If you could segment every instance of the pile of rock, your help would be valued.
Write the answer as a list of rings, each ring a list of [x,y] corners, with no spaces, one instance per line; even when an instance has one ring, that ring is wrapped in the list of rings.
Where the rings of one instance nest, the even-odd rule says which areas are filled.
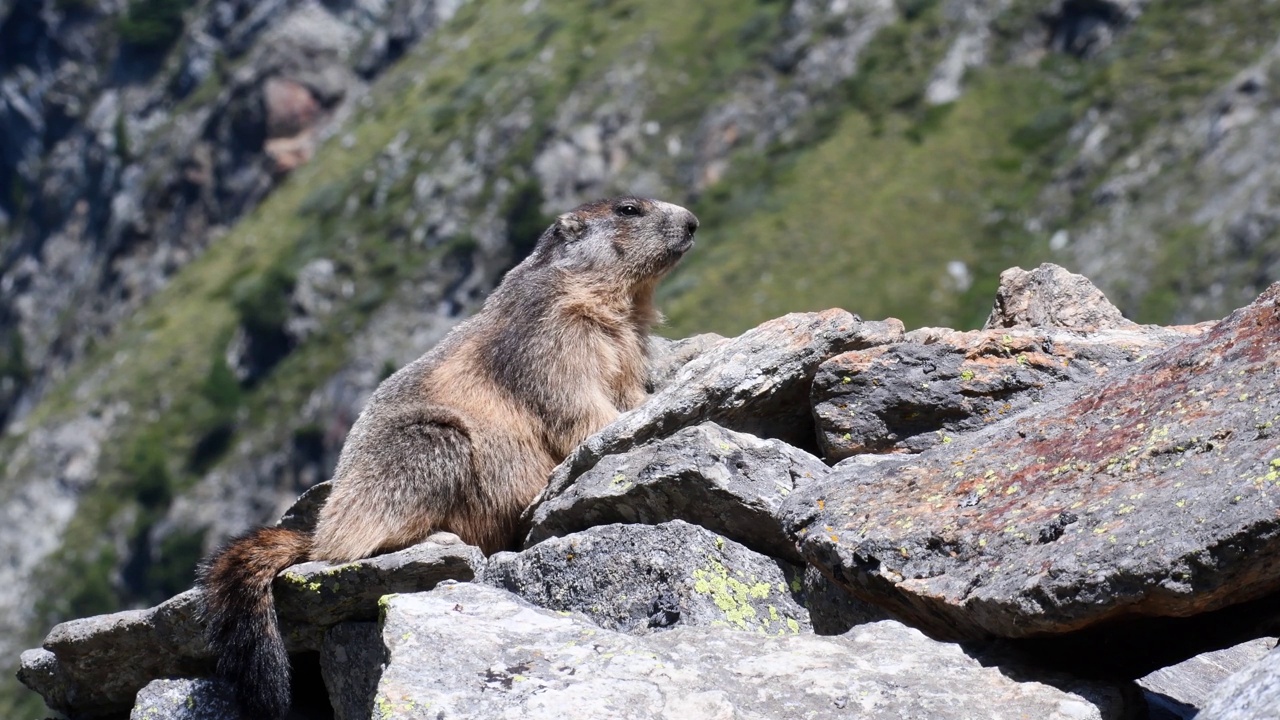
[[[652,399],[591,438],[561,465],[527,514],[524,550],[486,557],[448,534],[400,552],[339,566],[310,563],[289,568],[276,581],[277,608],[294,655],[296,717],[379,718],[491,717],[604,718],[800,717],[1275,718],[1280,701],[1280,563],[1280,284],[1218,324],[1179,328],[1141,327],[1124,320],[1086,280],[1051,265],[1032,272],[1008,271],[987,329],[973,332],[927,329],[906,333],[898,321],[864,322],[843,311],[788,315],[731,340],[708,336],[658,345]],[[23,656],[20,677],[55,709],[78,717],[233,718],[223,687],[212,679],[192,590],[155,608],[65,623]],[[329,489],[321,484],[305,495],[282,523],[306,528]]]

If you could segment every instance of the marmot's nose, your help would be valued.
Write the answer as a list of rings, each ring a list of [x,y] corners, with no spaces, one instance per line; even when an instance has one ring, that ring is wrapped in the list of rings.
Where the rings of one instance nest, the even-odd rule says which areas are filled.
[[[696,232],[700,225],[699,221],[696,216],[686,210],[685,215],[684,224],[687,232],[691,237]]]

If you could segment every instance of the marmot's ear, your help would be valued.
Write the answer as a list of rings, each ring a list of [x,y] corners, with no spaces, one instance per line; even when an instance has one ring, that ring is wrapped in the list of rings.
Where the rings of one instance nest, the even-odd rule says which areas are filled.
[[[578,216],[573,213],[566,213],[559,216],[556,221],[556,228],[558,233],[567,240],[573,240],[578,238],[585,229],[586,225]]]

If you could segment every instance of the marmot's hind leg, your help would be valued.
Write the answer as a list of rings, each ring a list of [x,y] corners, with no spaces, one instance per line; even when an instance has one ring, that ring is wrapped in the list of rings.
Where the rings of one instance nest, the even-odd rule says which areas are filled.
[[[437,421],[428,412],[414,412],[381,422],[366,435],[355,449],[361,456],[353,471],[341,478],[322,510],[316,531],[313,559],[344,562],[407,547],[440,530],[449,530],[447,519],[471,501],[477,484],[474,476],[471,441],[467,433],[455,425]]]

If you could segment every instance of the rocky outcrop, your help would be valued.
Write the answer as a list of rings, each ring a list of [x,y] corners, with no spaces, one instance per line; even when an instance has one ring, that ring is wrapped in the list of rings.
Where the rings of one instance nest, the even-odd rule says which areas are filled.
[[[826,459],[836,461],[861,454],[917,452],[948,443],[961,434],[990,425],[1055,397],[1069,386],[1082,385],[1201,333],[1204,328],[1132,328],[1084,333],[1056,328],[1024,327],[966,332],[928,328],[907,333],[904,342],[838,355],[821,365],[815,377],[812,396],[820,446]]]
[[[1274,382],[1280,350],[1279,284],[1205,334],[990,427],[967,435],[896,468],[845,468],[790,495],[783,510],[787,527],[801,539],[804,556],[852,592],[939,636],[956,639],[1021,638],[1057,646],[1062,660],[1108,671],[1142,673],[1212,643],[1226,643],[1273,629],[1280,581],[1280,465],[1274,427],[1280,420],[1280,395]]]
[[[812,400],[820,447],[828,461],[838,461],[862,454],[917,452],[951,442],[957,435],[982,428],[1065,392],[1065,387],[1090,382],[1110,371],[1148,357],[1207,329],[1207,325],[1186,328],[1142,327],[1127,320],[1088,279],[1047,263],[1031,273],[1015,267],[1002,273],[994,307],[983,331],[962,332],[941,328],[925,328],[905,334],[904,341],[837,355],[820,366],[813,382]]]
[[[130,720],[237,720],[239,713],[231,696],[226,687],[214,681],[202,680],[180,680],[162,679],[151,682],[138,693],[135,704],[129,716]]]
[[[814,375],[821,362],[842,352],[894,342],[904,334],[902,324],[895,320],[867,323],[840,309],[817,313],[792,314],[765,323],[735,339],[717,345],[686,364],[663,389],[641,406],[586,440],[553,474],[548,489],[553,494],[596,464],[603,456],[624,452],[654,438],[709,420],[729,429],[790,442],[801,447],[812,446],[812,421],[807,401]]]
[[[1058,266],[1047,263],[1030,272],[1019,268],[1012,268],[1002,273],[993,309],[984,326],[987,330],[1018,327],[1057,328],[1085,331],[1113,330],[1133,328],[1136,324],[1126,318],[1087,277],[1069,272]]]
[[[831,467],[799,448],[701,419],[709,417],[796,437],[794,403],[824,402],[808,375],[851,355],[911,351],[925,339],[962,335],[937,329],[903,335],[896,323],[862,323],[839,311],[786,318],[733,338],[656,345],[657,359],[681,366],[648,404],[592,438],[599,457],[572,472],[583,451],[566,460],[526,516],[531,528],[523,549],[486,557],[447,533],[402,551],[339,566],[308,562],[282,571],[275,584],[276,606],[295,672],[295,716],[350,719],[581,713],[625,717],[812,714],[852,708],[869,717],[1005,716],[1188,719],[1201,709],[1228,719],[1263,717],[1272,681],[1274,639],[1254,640],[1227,651],[1196,654],[1274,632],[1280,585],[1277,538],[1276,369],[1279,284],[1250,305],[1208,329],[1013,327],[968,335],[1055,338],[1053,349],[1088,371],[1038,383],[1040,397],[976,427],[956,423],[953,440],[911,453],[851,456]],[[109,717],[133,706],[134,716],[204,717],[226,699],[226,688],[207,678],[212,668],[192,590],[152,609],[66,622],[22,658],[21,678],[54,708],[78,717]],[[1105,299],[1073,280],[1070,293],[1044,293],[1044,283],[1009,283],[1000,296],[1003,308],[1053,304],[1053,315],[1020,311],[1021,323],[1106,316]],[[280,521],[286,527],[309,529],[330,488],[323,483],[302,496]],[[854,403],[874,399],[878,385],[870,381],[844,393]],[[1041,268],[1042,277],[1067,278],[1057,268]]]

